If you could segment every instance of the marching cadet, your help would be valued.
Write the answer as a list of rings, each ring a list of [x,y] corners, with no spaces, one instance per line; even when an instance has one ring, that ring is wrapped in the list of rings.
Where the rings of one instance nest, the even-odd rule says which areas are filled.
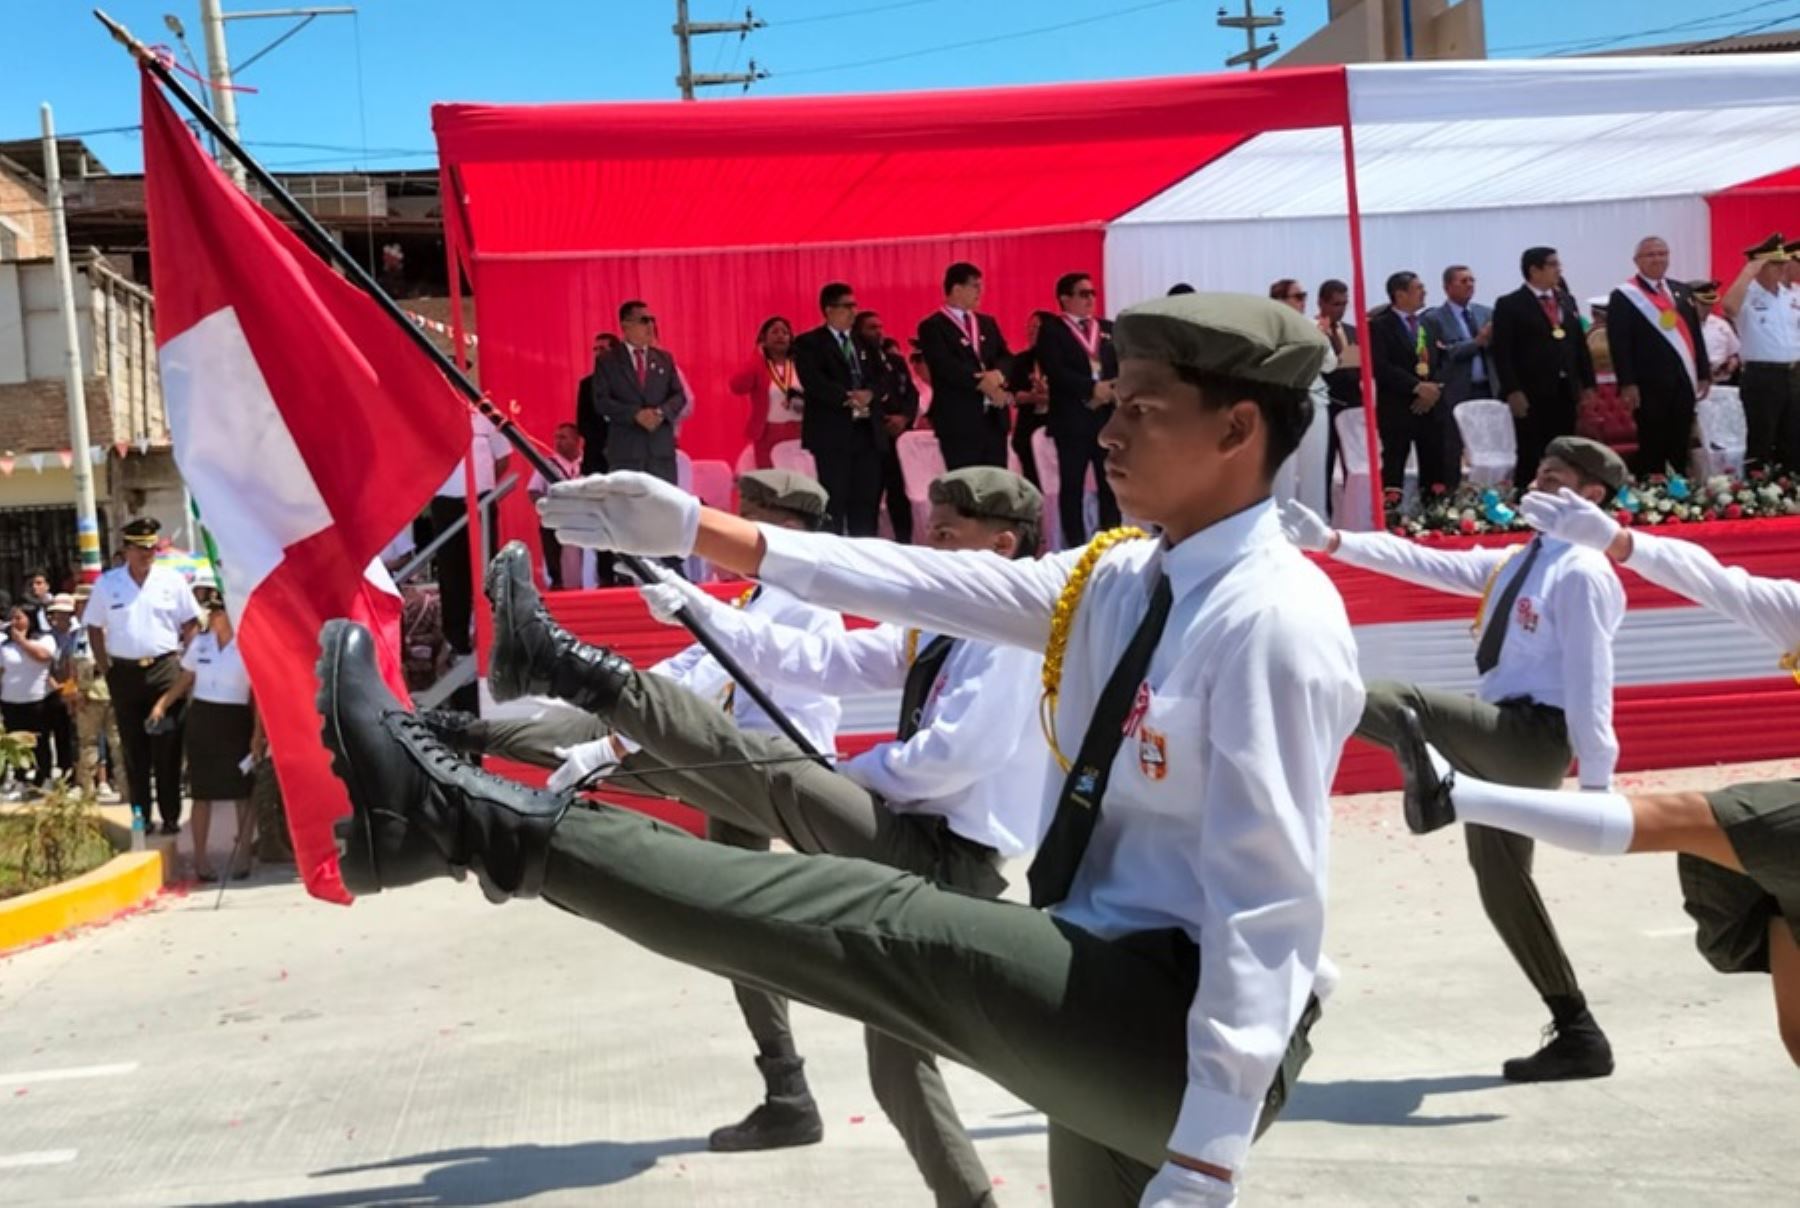
[[[1603,557],[1543,535],[1522,546],[1464,551],[1435,550],[1385,533],[1344,533],[1297,503],[1283,507],[1283,523],[1293,543],[1359,567],[1450,593],[1478,597],[1475,663],[1480,680],[1475,698],[1389,681],[1371,682],[1358,736],[1392,750],[1400,738],[1399,717],[1408,708],[1418,715],[1428,737],[1459,770],[1500,782],[1544,788],[1559,787],[1575,755],[1583,789],[1606,790],[1619,754],[1612,724],[1613,639],[1624,615],[1624,592]],[[1589,1010],[1531,874],[1533,843],[1516,834],[1472,824],[1465,828],[1469,857],[1488,919],[1551,1011],[1553,1036],[1535,1055],[1504,1062],[1503,1077],[1520,1083],[1605,1076],[1614,1070],[1610,1044]],[[1585,438],[1562,437],[1550,442],[1536,471],[1538,489],[1572,488],[1595,500],[1606,499],[1625,482],[1625,465],[1610,448]]]
[[[526,716],[487,718],[447,711],[421,715],[450,746],[467,755],[493,755],[555,770],[552,787],[572,786],[623,760],[620,774],[609,778],[608,786],[659,796],[674,795],[674,785],[653,774],[659,763],[592,713],[544,699]],[[733,987],[743,1018],[758,1047],[756,1064],[765,1084],[765,1099],[740,1122],[713,1130],[708,1148],[718,1152],[741,1152],[815,1144],[823,1138],[823,1121],[807,1083],[784,998],[738,983]],[[756,522],[805,531],[822,528],[828,511],[828,495],[817,481],[789,470],[771,469],[748,472],[738,479],[739,514]],[[777,728],[760,706],[734,686],[717,662],[697,642],[649,670],[681,686],[749,732],[774,734]],[[757,585],[717,611],[751,622],[779,623],[786,631],[821,640],[844,636],[841,615],[809,605],[777,587]],[[834,692],[817,684],[790,683],[779,684],[771,696],[818,752],[834,752],[842,708]],[[770,837],[709,816],[706,835],[713,841],[753,850],[769,851]]]
[[[1684,905],[1698,924],[1696,944],[1708,963],[1722,973],[1763,972],[1772,974],[1779,1032],[1789,1056],[1800,1066],[1800,784],[1792,780],[1741,784],[1708,793],[1569,793],[1505,786],[1451,771],[1412,718],[1405,718],[1396,752],[1406,773],[1405,806],[1409,828],[1421,835],[1458,819],[1505,829],[1590,855],[1676,851]],[[1715,611],[1778,645],[1786,669],[1800,665],[1800,583],[1754,577],[1740,568],[1725,568],[1707,550],[1688,542],[1626,530],[1586,498],[1565,490],[1527,495],[1521,511],[1544,534],[1605,555],[1655,584]]]
[[[676,959],[802,997],[981,1071],[1049,1115],[1052,1190],[1058,1205],[1228,1206],[1254,1136],[1278,1111],[1307,1052],[1323,928],[1330,779],[1364,702],[1348,620],[1327,578],[1282,539],[1270,479],[1303,435],[1326,341],[1298,312],[1264,298],[1190,293],[1128,309],[1117,320],[1119,406],[1100,437],[1121,509],[1160,527],[1159,538],[1117,531],[1053,558],[1021,560],[784,531],[723,514],[644,474],[601,475],[553,487],[540,512],[562,541],[657,556],[699,555],[834,608],[1043,653],[1042,723],[1058,767],[1051,820],[1029,875],[1034,909],[955,892],[868,861],[744,852],[691,841],[620,809],[570,810],[568,795],[527,790],[458,762],[381,684],[367,631],[336,621],[322,635],[320,711],[355,813],[341,824],[345,884],[362,893],[475,869],[490,898],[539,896]],[[620,696],[651,697],[650,683],[601,651],[534,639],[525,664],[571,702],[616,711]],[[912,817],[874,811],[892,829]]]
[[[122,529],[126,565],[109,570],[99,578],[82,617],[96,666],[106,682],[116,716],[132,808],[143,820],[147,833],[154,827],[151,809],[153,784],[163,835],[179,834],[181,813],[182,745],[181,714],[172,715],[152,734],[146,729],[153,706],[180,676],[179,658],[187,640],[205,618],[182,574],[155,562],[161,523],[149,516],[129,521]]]

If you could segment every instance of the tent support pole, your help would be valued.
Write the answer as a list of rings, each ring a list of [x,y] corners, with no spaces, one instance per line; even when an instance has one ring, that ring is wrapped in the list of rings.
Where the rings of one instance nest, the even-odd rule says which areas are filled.
[[[1353,303],[1360,345],[1360,385],[1365,424],[1371,495],[1371,529],[1378,532],[1385,528],[1384,495],[1380,469],[1379,447],[1372,360],[1370,356],[1361,218],[1358,197],[1355,148],[1351,122],[1347,118],[1342,127],[1350,247],[1351,251]]]

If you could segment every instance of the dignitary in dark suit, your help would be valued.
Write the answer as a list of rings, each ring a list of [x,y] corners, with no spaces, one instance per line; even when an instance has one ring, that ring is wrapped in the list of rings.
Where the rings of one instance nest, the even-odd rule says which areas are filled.
[[[918,346],[925,359],[934,394],[929,416],[948,470],[980,464],[1006,466],[1010,399],[1005,386],[1012,358],[996,319],[979,312],[983,281],[978,267],[960,261],[948,267],[944,280],[945,305],[919,322]]]
[[[1094,473],[1099,504],[1099,529],[1104,530],[1119,525],[1120,512],[1105,473],[1105,453],[1098,435],[1114,412],[1118,360],[1112,337],[1112,323],[1096,316],[1097,291],[1089,275],[1069,272],[1056,282],[1059,316],[1040,325],[1033,351],[1048,388],[1050,402],[1047,427],[1058,452],[1060,520],[1065,548],[1084,544],[1087,538],[1084,517],[1085,479],[1090,466]]]
[[[1594,369],[1573,299],[1556,287],[1561,277],[1561,264],[1554,248],[1534,247],[1523,252],[1520,265],[1525,284],[1496,301],[1490,350],[1499,388],[1514,417],[1517,452],[1513,483],[1520,488],[1534,479],[1545,449],[1553,440],[1575,434],[1578,403],[1591,395],[1595,384]]]
[[[633,300],[619,308],[623,342],[596,360],[592,392],[597,413],[607,421],[606,458],[612,470],[640,470],[672,483],[677,481],[675,424],[689,405],[671,353],[655,346],[656,320],[644,302]]]
[[[1608,341],[1621,401],[1637,415],[1638,445],[1634,472],[1640,476],[1663,472],[1686,473],[1696,401],[1710,391],[1711,371],[1700,321],[1685,284],[1667,278],[1669,248],[1663,239],[1651,236],[1639,241],[1634,258],[1636,273],[1612,292],[1608,309]]]
[[[913,516],[898,455],[898,440],[917,422],[921,402],[919,390],[908,363],[897,342],[887,337],[881,316],[872,310],[857,313],[853,330],[858,340],[878,365],[878,375],[874,387],[875,405],[884,438],[882,454],[882,487],[894,540],[904,544],[913,540]]]
[[[1386,284],[1390,307],[1369,319],[1369,346],[1377,393],[1377,418],[1382,450],[1382,481],[1385,489],[1403,489],[1408,452],[1416,447],[1420,494],[1427,493],[1432,484],[1445,482],[1446,410],[1441,404],[1441,385],[1434,380],[1439,356],[1423,320],[1426,287],[1416,273],[1402,270],[1389,277]]]
[[[882,483],[882,457],[886,439],[874,392],[884,365],[853,337],[852,326],[858,308],[851,286],[837,281],[822,288],[819,301],[825,323],[795,338],[792,355],[806,403],[802,416],[801,442],[815,460],[818,480],[830,498],[828,530],[853,536],[873,536],[877,534]]]
[[[1455,419],[1455,406],[1471,399],[1495,398],[1489,349],[1492,332],[1492,310],[1472,300],[1477,279],[1465,264],[1446,267],[1442,278],[1446,302],[1425,312],[1424,320],[1439,353],[1440,379],[1443,390],[1440,405],[1446,409],[1446,485],[1454,489],[1460,482],[1463,446]]]
[[[606,448],[608,433],[607,419],[598,410],[594,394],[595,373],[591,372],[578,382],[574,421],[583,442],[581,471],[585,474],[603,473],[607,471]],[[592,351],[595,366],[606,358],[619,343],[618,338],[610,333],[601,332],[595,335]]]

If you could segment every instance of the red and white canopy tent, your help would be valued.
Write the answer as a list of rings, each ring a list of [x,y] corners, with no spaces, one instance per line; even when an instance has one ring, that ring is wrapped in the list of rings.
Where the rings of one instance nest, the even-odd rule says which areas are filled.
[[[1360,323],[1374,282],[1401,265],[1429,274],[1452,259],[1487,264],[1486,285],[1510,289],[1520,248],[1538,241],[1574,251],[1598,236],[1634,241],[1642,226],[1682,216],[1675,271],[1697,275],[1713,239],[1692,224],[1711,194],[1774,175],[1753,217],[1732,219],[1733,231],[1763,220],[1800,157],[1800,56],[1329,66],[1227,76],[913,94],[679,103],[435,107],[453,282],[465,271],[477,290],[484,386],[540,437],[566,418],[596,330],[612,329],[622,300],[649,300],[700,401],[681,438],[691,455],[733,460],[743,442],[744,413],[722,383],[751,356],[754,330],[771,313],[811,326],[819,285],[842,278],[900,334],[938,303],[942,267],[959,258],[982,264],[990,287],[984,305],[1017,333],[1028,310],[1050,304],[1054,277],[1079,268],[1106,284],[1110,312],[1186,278],[1198,286],[1256,292],[1276,276],[1305,276],[1318,249],[1336,243],[1330,274],[1349,276]],[[1632,598],[1683,629],[1682,651],[1718,650],[1710,664],[1669,650],[1662,623],[1620,643],[1620,718],[1628,767],[1693,760],[1710,736],[1730,740],[1734,758],[1766,753],[1745,735],[1787,730],[1800,713],[1772,694],[1775,655],[1720,630],[1695,643],[1695,627],[1717,625],[1636,584]],[[1411,592],[1360,593],[1345,575],[1368,671],[1452,686],[1467,679],[1468,652],[1442,599]],[[1689,685],[1717,726],[1686,709],[1679,742],[1660,722],[1674,685]],[[1581,272],[1576,288],[1596,290],[1628,272],[1629,241]],[[1760,521],[1754,545],[1800,547],[1800,522]],[[1382,247],[1365,257],[1362,195],[1376,198]],[[1529,227],[1488,225],[1523,212],[1521,181],[1536,191]],[[1373,783],[1380,771],[1349,761],[1352,783]],[[1746,728],[1742,710],[1781,725]]]

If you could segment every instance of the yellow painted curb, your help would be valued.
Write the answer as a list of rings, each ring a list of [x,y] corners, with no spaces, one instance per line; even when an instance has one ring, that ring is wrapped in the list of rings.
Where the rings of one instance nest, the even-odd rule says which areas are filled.
[[[164,884],[161,852],[153,851],[119,854],[99,868],[70,881],[0,902],[0,952],[39,942],[74,927],[101,922],[154,896]]]

